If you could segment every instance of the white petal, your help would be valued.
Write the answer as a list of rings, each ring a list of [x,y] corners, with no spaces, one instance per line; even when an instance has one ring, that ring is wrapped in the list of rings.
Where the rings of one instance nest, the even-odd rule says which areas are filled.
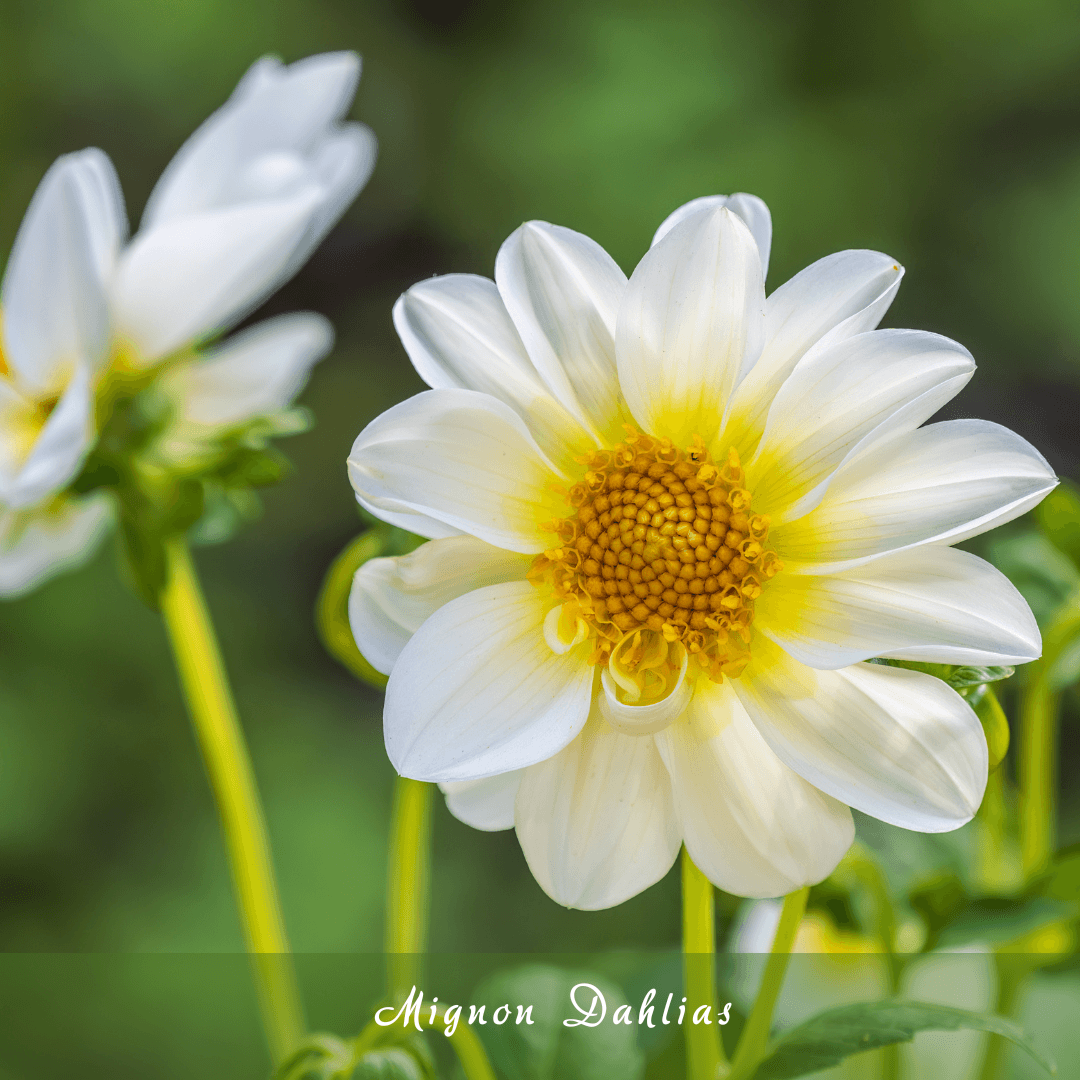
[[[465,390],[429,390],[393,407],[371,422],[356,439],[348,460],[349,476],[356,492],[376,508],[389,500],[391,510],[403,509],[431,517],[495,545],[524,553],[539,553],[551,545],[552,535],[541,530],[541,523],[567,515],[566,501],[551,486],[560,476],[542,454],[521,419],[507,405],[487,395]]]
[[[822,573],[850,568],[875,557],[923,543],[953,544],[1007,522],[1035,506],[1058,483],[1051,467],[1029,443],[1005,427],[982,420],[958,420],[939,423],[897,436],[845,465],[835,473],[819,506],[809,515],[772,532],[769,537],[781,553],[788,571]]]
[[[729,686],[701,681],[685,718],[654,737],[669,771],[685,845],[694,862],[716,886],[736,895],[755,897],[778,896],[819,881],[831,873],[854,839],[854,825],[849,809],[803,780],[777,758],[756,730]]]
[[[632,414],[647,433],[670,438],[685,446],[696,433],[709,443],[717,433],[726,403],[743,374],[754,364],[763,344],[765,297],[756,242],[740,218],[722,207],[693,214],[673,228],[639,263],[624,294],[618,317],[616,350],[620,383]]]
[[[836,669],[876,656],[942,663],[988,665],[1025,663],[1040,656],[1041,640],[1037,624],[1025,600],[1005,576],[988,563],[969,553],[945,547],[919,547],[832,575],[781,574],[769,583],[755,604],[755,627],[801,662],[815,668]]]
[[[104,152],[94,147],[69,156],[75,166],[71,171],[71,177],[78,186],[91,250],[99,281],[108,282],[113,274],[121,245],[127,237],[128,226],[122,191],[112,162]]]
[[[467,535],[430,541],[404,556],[371,559],[359,568],[354,577],[349,600],[349,620],[358,648],[375,669],[388,675],[405,645],[426,619],[446,603],[477,588],[513,580],[523,580],[531,561],[530,557],[504,551]]]
[[[479,780],[443,782],[439,785],[446,798],[447,807],[456,818],[475,829],[490,832],[509,830],[514,827],[515,802],[524,771],[518,770]]]
[[[462,531],[435,519],[413,511],[405,505],[389,499],[381,499],[378,507],[357,494],[356,501],[365,510],[380,520],[397,527],[429,539],[438,539],[454,536],[463,535]]]
[[[534,365],[559,400],[592,432],[597,441],[621,441],[622,423],[629,419],[622,403],[615,357],[615,333],[619,304],[628,283],[624,274],[603,248],[583,234],[535,220],[519,227],[503,244],[496,259],[495,278],[500,294]]]
[[[323,197],[314,214],[306,237],[294,252],[282,275],[282,281],[289,279],[307,260],[313,251],[348,208],[368,181],[375,165],[377,154],[377,139],[369,127],[359,123],[349,123],[341,126],[335,134],[326,138],[307,161],[309,173],[322,187]]]
[[[26,593],[54,575],[77,567],[88,559],[106,533],[112,516],[112,503],[107,495],[99,494],[78,500],[67,499],[55,506],[19,512],[11,510],[0,511],[0,596],[8,598]]]
[[[669,779],[652,738],[628,736],[614,731],[595,712],[581,734],[557,755],[526,770],[517,798],[515,819],[518,838],[532,873],[546,893],[563,906],[595,911],[622,903],[662,879],[674,863],[682,842],[673,806]]]
[[[337,122],[350,106],[360,74],[360,60],[354,53],[340,52],[309,57],[287,67],[273,57],[262,57],[246,74],[227,103],[202,124],[170,162],[151,195],[142,219],[143,231],[191,215],[282,192],[286,184],[303,181],[309,171],[307,159],[338,129]],[[285,166],[291,159],[300,163],[303,173],[294,177]]]
[[[108,320],[102,273],[109,259],[108,250],[119,242],[115,197],[105,189],[116,181],[101,151],[92,150],[59,158],[48,171],[36,191],[15,240],[4,277],[0,301],[3,311],[3,354],[23,385],[36,395],[56,390],[62,376],[80,364],[94,368],[102,363],[107,341]]]
[[[396,302],[393,313],[395,326],[417,372],[432,389],[461,388],[485,393],[504,401],[521,416],[544,453],[559,463],[570,454],[591,449],[586,431],[553,396],[533,365],[493,281],[476,275],[454,274],[430,279],[413,286]]]
[[[679,223],[700,210],[716,208],[725,206],[743,220],[753,236],[758,248],[762,271],[762,278],[766,280],[770,256],[772,233],[771,215],[766,204],[758,197],[744,193],[737,193],[730,196],[719,195],[699,197],[679,207],[664,220],[654,235],[651,246],[655,245]]]
[[[725,425],[723,440],[729,445],[734,445],[748,458],[762,435],[770,406],[781,385],[812,346],[821,348],[876,328],[897,292],[904,270],[888,256],[874,251],[852,250],[832,254],[810,265],[771,294],[766,301],[766,323],[765,342],[760,358],[736,390]]]
[[[122,255],[114,289],[114,312],[116,331],[132,351],[131,362],[144,365],[238,321],[281,283],[293,252],[308,233],[322,194],[320,187],[307,184],[290,197],[262,200],[167,220],[156,228],[140,232]]]
[[[94,396],[90,372],[85,365],[79,365],[25,457],[10,452],[13,447],[4,446],[4,433],[0,430],[0,501],[13,508],[29,507],[62,488],[78,473],[94,439]]]
[[[960,345],[939,335],[910,330],[881,330],[862,334],[807,354],[780,388],[770,408],[766,428],[754,459],[746,467],[748,488],[753,492],[755,512],[772,515],[774,526],[808,512],[821,498],[833,474],[841,464],[887,434],[916,428],[956,393],[975,369],[970,353]]]
[[[314,313],[297,313],[266,320],[230,338],[224,345],[207,351],[201,359],[173,367],[163,380],[164,388],[178,401],[178,413],[184,419],[203,425],[229,426],[284,409],[300,392],[307,380],[311,367],[329,351],[333,344],[333,329],[328,320]]]
[[[588,644],[560,656],[552,653],[543,638],[544,599],[527,581],[480,588],[444,605],[422,624],[398,657],[387,686],[384,713],[384,735],[388,756],[401,775],[431,781],[478,779],[526,767],[556,754],[578,734],[588,715],[595,670],[587,664]]]
[[[780,759],[818,788],[869,815],[901,827],[924,832],[949,832],[972,818],[981,801],[987,778],[988,751],[981,725],[968,704],[943,681],[915,671],[863,663],[837,671],[816,671],[797,662],[759,636],[753,644],[753,660],[733,686],[756,727]]]

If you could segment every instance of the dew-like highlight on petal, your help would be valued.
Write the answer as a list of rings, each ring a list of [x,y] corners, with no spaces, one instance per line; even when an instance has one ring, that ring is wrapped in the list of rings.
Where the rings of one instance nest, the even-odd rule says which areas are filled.
[[[768,545],[769,517],[755,513],[737,452],[732,448],[721,463],[714,462],[702,439],[695,435],[687,449],[628,427],[625,442],[578,459],[585,473],[566,493],[572,514],[544,525],[560,542],[535,559],[528,578],[539,588],[552,590],[561,637],[580,637],[569,628],[584,626],[592,643],[590,664],[606,667],[625,704],[646,705],[663,699],[677,684],[685,655],[713,682],[739,676],[749,660],[754,601],[783,565]]]

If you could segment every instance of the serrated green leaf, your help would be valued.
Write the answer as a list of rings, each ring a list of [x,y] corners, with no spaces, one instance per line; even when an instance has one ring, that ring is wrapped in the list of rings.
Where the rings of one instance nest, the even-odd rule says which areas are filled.
[[[882,1001],[837,1007],[826,1011],[782,1035],[773,1045],[755,1074],[755,1080],[791,1080],[837,1065],[851,1055],[897,1043],[911,1041],[918,1032],[931,1030],[942,1031],[971,1030],[997,1034],[1020,1046],[1051,1075],[1057,1073],[1054,1063],[1036,1048],[1027,1034],[1016,1024],[1004,1018],[934,1004]]]
[[[473,1024],[473,1029],[481,1038],[494,1064],[508,1080],[639,1080],[644,1072],[644,1057],[637,1044],[635,1025],[613,1024],[614,1011],[627,1002],[619,987],[600,976],[542,965],[529,965],[492,976],[475,992],[473,1004],[486,1007],[486,1025]],[[563,1019],[578,1016],[571,1004],[571,993],[576,984],[590,983],[602,992],[606,1007],[606,1018],[596,1027],[565,1027]],[[508,1022],[497,1027],[492,1021],[495,1009],[508,1004],[513,1014]],[[533,1006],[533,1025],[515,1023],[518,1006]],[[579,1000],[587,1007],[593,996],[591,991],[579,991]]]
[[[1039,505],[1036,512],[1037,519],[1042,530],[1053,544],[1071,559],[1076,566],[1080,568],[1080,490],[1068,480],[1063,480]]]

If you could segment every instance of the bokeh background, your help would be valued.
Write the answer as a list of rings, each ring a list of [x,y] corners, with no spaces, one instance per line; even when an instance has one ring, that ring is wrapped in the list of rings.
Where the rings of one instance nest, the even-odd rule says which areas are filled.
[[[0,255],[8,250],[34,187],[57,154],[97,144],[115,160],[134,222],[159,172],[186,137],[226,97],[249,63],[268,51],[289,59],[345,47],[364,54],[364,70],[354,114],[379,135],[380,159],[368,188],[304,269],[261,313],[312,308],[332,318],[340,336],[303,396],[317,427],[283,445],[297,473],[265,497],[265,515],[229,544],[198,552],[264,794],[292,941],[302,953],[365,953],[381,947],[385,842],[392,774],[381,745],[380,696],[360,686],[320,648],[311,608],[326,566],[361,527],[343,467],[352,438],[379,411],[422,388],[393,332],[389,310],[401,290],[434,272],[490,272],[499,243],[525,219],[542,218],[589,233],[630,272],[662,218],[698,194],[749,190],[770,203],[775,227],[770,289],[821,255],[850,246],[882,249],[906,265],[908,275],[884,325],[932,329],[964,342],[980,368],[948,415],[997,419],[1031,438],[1063,476],[1077,476],[1080,449],[1080,9],[1064,0],[904,0],[869,8],[853,0],[635,3],[624,0],[445,0],[4,0],[0,5]],[[123,588],[108,545],[89,567],[0,608],[0,950],[10,953],[234,953],[242,945],[213,807],[157,617]],[[432,947],[445,953],[673,947],[679,939],[678,884],[674,876],[614,911],[590,914],[560,910],[534,885],[512,834],[476,834],[438,807]],[[109,1015],[166,1008],[152,993],[122,999],[103,968],[65,969],[8,957],[0,966],[0,1000],[54,993],[57,1017],[92,999],[101,1015],[82,1019],[24,1075],[57,1076],[98,1040],[104,1056]],[[170,1053],[259,1054],[257,1029],[229,1035],[229,1007],[254,1025],[242,966],[223,956],[221,976],[236,981],[235,1001],[216,1018],[193,1019],[210,966],[176,978],[193,991],[171,1003]],[[1076,697],[1065,701],[1061,841],[1080,840]],[[914,857],[932,868],[965,839],[928,839]]]

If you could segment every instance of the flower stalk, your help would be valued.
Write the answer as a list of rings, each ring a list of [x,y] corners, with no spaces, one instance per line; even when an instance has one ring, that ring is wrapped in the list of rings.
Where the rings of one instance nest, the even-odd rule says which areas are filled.
[[[713,885],[697,867],[684,846],[681,857],[683,922],[684,985],[687,1001],[692,1009],[708,1004],[710,1016],[715,1016],[717,1009],[715,978],[715,918]],[[718,1026],[690,1024],[686,1028],[687,1072],[688,1080],[715,1080],[719,1070],[728,1063]]]
[[[806,909],[809,889],[805,887],[786,896],[772,948],[755,1001],[741,1036],[728,1080],[749,1080],[764,1057],[771,1028],[773,1012],[781,990],[796,935]]]
[[[301,1038],[305,1028],[301,1002],[278,897],[264,816],[246,744],[237,716],[220,651],[186,540],[177,535],[166,542],[167,579],[160,596],[160,605],[195,733],[217,806],[247,948],[251,955],[264,1028],[273,1061],[280,1062]]]
[[[427,946],[430,880],[432,785],[400,776],[395,781],[391,826],[387,883],[386,948],[388,968],[388,987],[392,1000],[405,997],[413,985],[418,985],[423,954]]]
[[[1058,716],[1059,694],[1054,684],[1054,669],[1061,655],[1080,629],[1080,597],[1074,595],[1063,604],[1044,635],[1042,657],[1029,665],[1020,710],[1019,812],[1021,855],[1025,878],[1029,880],[1049,865],[1054,850],[1056,818],[1055,782],[1057,767]]]

